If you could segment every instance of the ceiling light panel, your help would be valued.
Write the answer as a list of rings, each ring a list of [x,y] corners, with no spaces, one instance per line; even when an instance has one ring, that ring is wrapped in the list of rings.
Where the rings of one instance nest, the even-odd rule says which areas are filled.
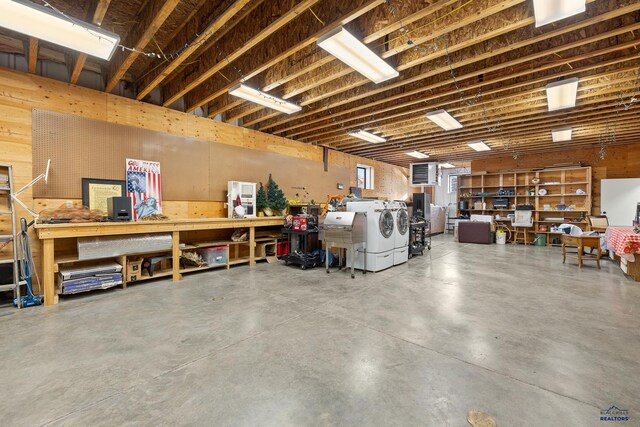
[[[354,137],[373,143],[379,143],[386,142],[386,139],[378,136],[374,134],[363,130],[359,130],[359,131],[350,132],[349,134]]]
[[[563,109],[575,107],[576,103],[578,84],[580,80],[576,77],[572,78],[566,79],[551,83],[546,86],[546,90],[548,106],[548,111],[555,111]]]
[[[464,126],[459,122],[446,111],[444,110],[438,110],[426,114],[426,117],[433,122],[445,130],[452,130],[459,129]]]
[[[572,128],[570,127],[564,127],[566,128],[561,128],[552,130],[552,138],[553,142],[557,142],[570,141],[572,138]]]
[[[409,156],[419,159],[424,159],[429,158],[429,155],[426,154],[419,151],[414,151],[410,152],[405,153]]]
[[[533,0],[536,25],[538,27],[552,23],[577,14],[585,12],[586,8],[586,0]]]
[[[473,150],[478,151],[490,151],[491,149],[488,145],[483,142],[485,141],[473,141],[475,142],[468,143],[468,146],[472,148]]]
[[[331,54],[343,62],[375,83],[380,83],[398,76],[398,72],[364,44],[345,29],[343,27],[339,27],[323,36],[318,39],[317,45]]]
[[[31,37],[39,39],[102,59],[110,60],[115,50],[120,45],[120,37],[116,34],[105,30],[99,27],[74,19],[66,17],[48,8],[29,1],[19,0],[0,0],[0,26]]]
[[[286,101],[245,85],[244,84],[240,84],[230,89],[229,94],[264,106],[287,114],[290,114],[301,111],[301,107],[295,104]]]

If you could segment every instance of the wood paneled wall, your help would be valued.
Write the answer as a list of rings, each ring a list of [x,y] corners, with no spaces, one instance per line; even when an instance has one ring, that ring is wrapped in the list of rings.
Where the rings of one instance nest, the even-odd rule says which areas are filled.
[[[0,162],[14,165],[14,180],[17,188],[32,180],[32,109],[36,108],[152,130],[271,153],[277,153],[301,159],[316,161],[322,168],[323,152],[322,148],[271,135],[120,97],[21,72],[0,68]],[[349,167],[352,171],[351,182],[344,182],[345,189],[355,185],[355,165],[359,163],[373,166],[375,170],[375,190],[364,191],[364,195],[396,199],[405,198],[410,192],[407,169],[331,150],[329,158],[329,169]],[[225,216],[221,201],[210,201],[194,202],[185,200],[168,202],[164,206],[168,215],[172,217],[216,217]],[[34,201],[31,190],[21,195],[21,200],[37,210],[47,207],[59,205],[63,200],[39,199]],[[5,234],[10,227],[6,218],[0,218],[0,234]],[[39,245],[33,235],[34,254],[38,259]],[[279,165],[263,165],[267,177],[270,170]],[[18,216],[29,217],[26,212],[18,210]],[[310,195],[319,199],[324,195]],[[7,257],[6,249],[0,257]]]
[[[605,179],[640,178],[640,143],[634,144],[610,147],[606,148],[604,161],[600,159],[600,149],[595,147],[591,149],[569,150],[562,152],[531,154],[514,159],[510,157],[494,158],[471,161],[472,173],[485,172],[497,172],[507,170],[546,167],[559,163],[574,162],[580,162],[585,166],[592,166],[593,173],[592,182],[593,207],[592,214],[599,214],[601,205],[600,188],[600,180]]]

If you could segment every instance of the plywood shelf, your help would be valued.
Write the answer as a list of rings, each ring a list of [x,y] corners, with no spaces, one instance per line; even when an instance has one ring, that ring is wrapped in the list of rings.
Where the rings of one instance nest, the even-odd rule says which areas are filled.
[[[233,259],[230,259],[228,262],[229,265],[235,265],[239,264],[248,263],[250,262],[250,258],[247,256],[245,257],[241,257]]]
[[[534,223],[571,223],[585,230],[588,225],[586,221],[569,221],[590,214],[592,202],[592,167],[567,167],[536,170],[525,170],[486,174],[482,173],[459,176],[458,200],[469,201],[470,209],[458,209],[464,213],[484,214],[493,216],[507,212],[515,212],[514,210],[489,208],[483,209],[473,209],[474,202],[482,201],[489,205],[493,205],[492,201],[498,198],[507,198],[510,207],[512,203],[530,205],[535,208],[530,211]],[[580,208],[572,210],[547,210],[539,209],[545,205],[554,206],[562,200],[566,206],[572,205]],[[533,191],[533,194],[496,195],[497,189],[515,189],[515,193]],[[539,195],[538,190],[546,187],[551,194]],[[546,220],[546,216],[563,218],[560,220]],[[575,194],[576,190],[582,190],[586,194]],[[531,183],[533,179],[541,181],[537,184]],[[553,232],[539,232],[547,234],[562,234]],[[502,218],[498,221],[507,222],[510,220]],[[486,193],[473,195],[468,193]],[[535,229],[528,232],[536,233]]]
[[[165,270],[154,271],[154,275],[152,276],[145,275],[141,275],[140,278],[134,281],[130,282],[128,280],[127,284],[129,284],[147,280],[153,279],[170,276],[174,273],[172,269],[163,269]]]
[[[208,270],[222,268],[226,268],[228,264],[218,264],[220,265],[215,265],[199,266],[201,267],[196,266],[183,268],[180,269],[180,273],[188,273],[192,272]]]

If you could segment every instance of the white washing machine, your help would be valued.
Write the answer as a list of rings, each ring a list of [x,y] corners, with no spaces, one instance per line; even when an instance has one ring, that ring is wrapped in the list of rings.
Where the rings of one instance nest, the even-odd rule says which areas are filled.
[[[394,253],[393,259],[394,266],[408,261],[409,227],[409,217],[406,203],[401,201],[392,202],[392,209],[395,222],[394,239]]]
[[[361,201],[347,202],[347,211],[352,212],[365,212],[367,216],[366,249],[366,270],[374,272],[383,270],[393,266],[393,260],[395,245],[395,238],[394,234],[395,226],[395,220],[390,203],[377,200],[359,200]],[[364,269],[364,254],[361,252],[357,252],[355,262],[355,268],[360,269]],[[350,264],[350,258],[346,261]]]

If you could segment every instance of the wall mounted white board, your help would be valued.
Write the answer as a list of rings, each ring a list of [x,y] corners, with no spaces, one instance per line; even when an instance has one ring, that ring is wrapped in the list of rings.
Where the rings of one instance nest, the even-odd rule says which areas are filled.
[[[607,215],[610,225],[621,226],[631,226],[632,222],[635,217],[637,203],[640,203],[640,178],[631,178],[629,179],[605,179],[601,180],[601,212]]]

